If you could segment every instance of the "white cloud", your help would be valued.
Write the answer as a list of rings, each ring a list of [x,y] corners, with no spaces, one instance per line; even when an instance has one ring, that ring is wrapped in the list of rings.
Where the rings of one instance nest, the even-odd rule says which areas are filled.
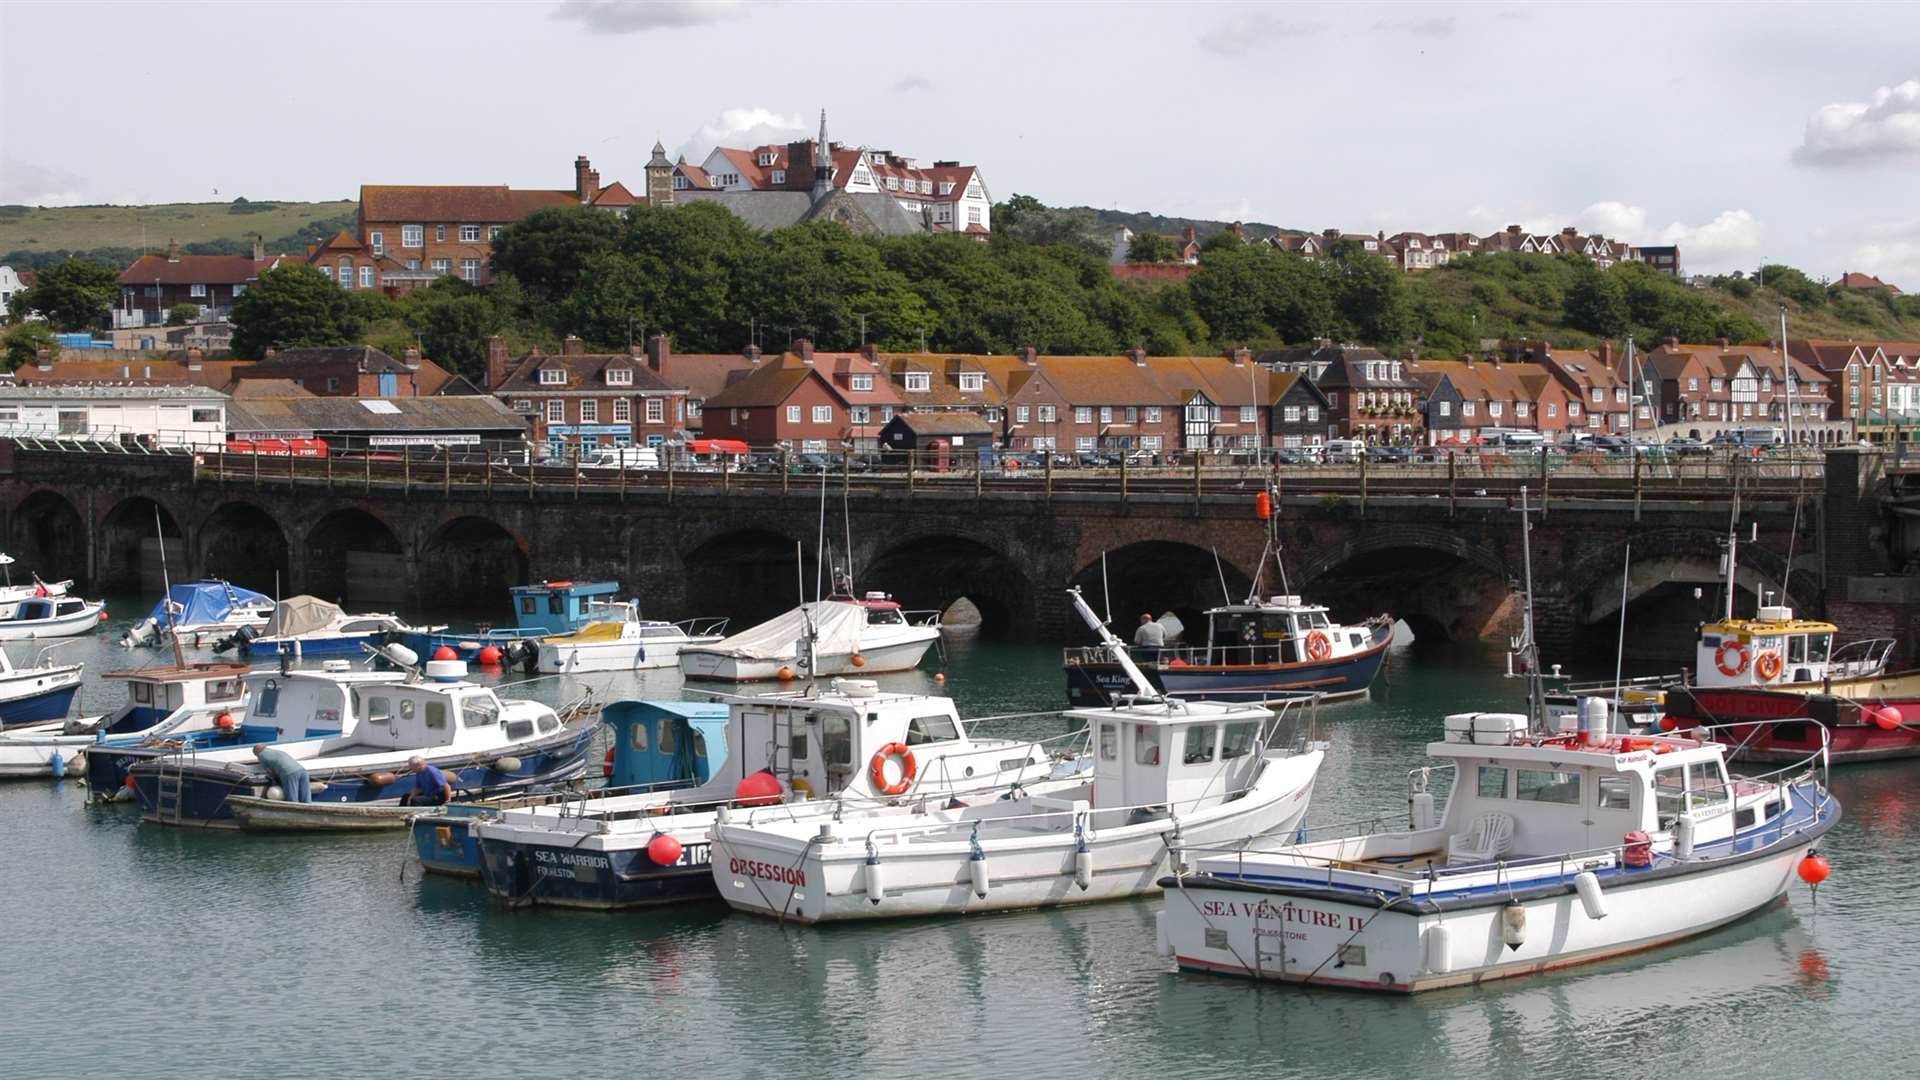
[[[60,170],[9,157],[0,159],[0,204],[20,204],[40,206],[70,205],[86,201],[85,185],[80,177]]]
[[[1225,56],[1239,56],[1253,51],[1262,45],[1278,38],[1303,38],[1318,35],[1326,29],[1325,24],[1313,22],[1291,22],[1262,11],[1242,11],[1226,18],[1201,35],[1198,40],[1203,49]]]
[[[1255,215],[1254,207],[1247,198],[1242,197],[1234,204],[1215,208],[1210,216],[1215,220],[1230,222],[1246,222],[1254,219]]]
[[[716,146],[752,147],[765,144],[793,141],[813,133],[818,126],[810,127],[806,117],[799,115],[784,115],[761,107],[746,107],[725,110],[691,134],[681,145],[676,153],[697,164]]]
[[[929,91],[935,89],[935,84],[925,76],[918,74],[909,74],[899,79],[894,85],[894,90],[898,92]]]
[[[1794,161],[1810,165],[1868,164],[1893,159],[1920,156],[1920,80],[1909,80],[1895,86],[1876,89],[1867,103],[1835,103],[1821,107],[1808,119],[1801,146],[1794,151]]]
[[[1896,285],[1909,292],[1920,291],[1920,219],[1909,222],[1875,226],[1870,231],[1870,239],[1856,247],[1850,256],[1850,264],[1820,276],[1837,277],[1841,272],[1855,271],[1870,274]]]
[[[551,16],[557,20],[578,21],[591,31],[616,34],[634,33],[660,29],[674,29],[713,23],[736,16],[745,10],[741,0],[561,0]]]

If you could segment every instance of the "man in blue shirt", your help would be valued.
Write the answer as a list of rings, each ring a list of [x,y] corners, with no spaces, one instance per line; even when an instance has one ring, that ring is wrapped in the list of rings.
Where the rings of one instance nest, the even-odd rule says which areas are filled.
[[[254,755],[278,780],[286,801],[305,803],[311,802],[310,778],[303,764],[286,750],[265,744],[255,744]]]
[[[453,787],[442,769],[428,763],[421,756],[413,756],[408,763],[408,771],[414,775],[414,790],[402,798],[402,805],[414,806],[427,805],[443,805],[450,801]]]

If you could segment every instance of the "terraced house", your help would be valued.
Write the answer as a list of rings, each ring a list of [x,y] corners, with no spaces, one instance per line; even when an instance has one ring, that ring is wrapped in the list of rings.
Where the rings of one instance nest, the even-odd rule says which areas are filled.
[[[624,353],[587,353],[580,338],[568,336],[560,354],[530,353],[515,360],[502,337],[489,340],[488,390],[529,422],[529,439],[555,453],[599,446],[660,446],[672,439],[685,437],[687,391],[663,380],[639,345]]]
[[[1825,373],[1796,359],[1782,356],[1774,345],[1733,345],[1725,341],[1689,345],[1670,338],[1640,359],[1663,434],[1706,438],[1740,428],[1767,427],[1792,428],[1795,443],[1831,444],[1848,438],[1848,423],[1836,417],[1830,394],[1832,380]],[[1790,393],[1787,378],[1789,370],[1794,378]]]
[[[736,439],[758,446],[783,445],[799,451],[878,450],[882,428],[908,405],[891,381],[887,369],[865,352],[816,352],[810,339],[796,339],[781,357],[765,360],[704,401],[703,436]]]

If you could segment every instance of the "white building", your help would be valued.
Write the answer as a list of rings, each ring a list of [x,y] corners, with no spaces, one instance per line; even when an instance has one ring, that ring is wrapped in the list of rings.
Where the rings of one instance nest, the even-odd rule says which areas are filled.
[[[18,274],[10,265],[0,265],[0,316],[4,316],[8,309],[8,305],[14,295],[27,287]]]
[[[214,449],[225,445],[228,395],[200,386],[91,384],[55,385],[38,384],[14,385],[0,384],[0,437],[89,439],[158,446],[191,446]]]

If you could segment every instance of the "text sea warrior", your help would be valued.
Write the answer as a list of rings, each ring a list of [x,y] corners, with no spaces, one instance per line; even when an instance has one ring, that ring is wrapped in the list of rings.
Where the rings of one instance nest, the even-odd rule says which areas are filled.
[[[804,870],[792,867],[780,866],[759,861],[736,858],[730,858],[729,871],[734,874],[799,887],[806,886],[806,876]]]
[[[1343,914],[1302,907],[1291,903],[1275,905],[1267,901],[1243,901],[1211,900],[1201,903],[1201,911],[1206,917],[1245,918],[1260,921],[1270,920],[1339,930],[1358,931],[1364,926],[1365,920],[1359,916]]]

